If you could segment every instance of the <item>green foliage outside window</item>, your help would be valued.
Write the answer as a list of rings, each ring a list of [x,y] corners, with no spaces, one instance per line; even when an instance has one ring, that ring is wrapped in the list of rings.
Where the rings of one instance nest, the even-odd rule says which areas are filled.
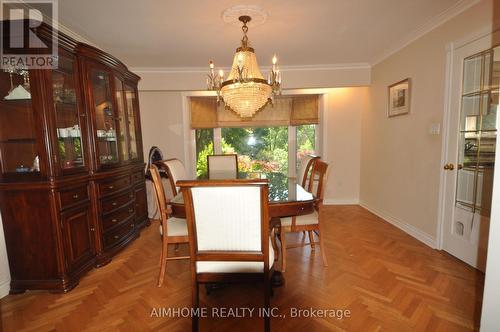
[[[288,174],[288,127],[284,126],[280,127],[256,128],[221,128],[221,136],[222,154],[229,154],[236,153],[238,157],[239,171],[244,172],[253,172],[276,173]],[[196,133],[197,176],[201,178],[207,177],[207,156],[214,153],[213,133],[213,129],[198,129]],[[315,125],[305,125],[297,127],[297,153],[299,157],[307,153],[314,153],[315,146]]]

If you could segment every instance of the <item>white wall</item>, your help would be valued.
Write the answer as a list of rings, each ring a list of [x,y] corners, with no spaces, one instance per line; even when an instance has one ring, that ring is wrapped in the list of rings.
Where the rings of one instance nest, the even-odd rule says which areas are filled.
[[[172,158],[178,158],[184,162],[184,156],[182,108],[182,98],[180,92],[157,91],[139,91],[139,98],[141,114],[141,121],[144,152],[144,157],[147,162],[150,147],[156,145],[162,150],[165,159]]]
[[[461,39],[485,28],[492,28],[492,0],[484,0],[410,44],[398,52],[372,68],[372,85],[370,89],[370,107],[366,109],[363,115],[361,166],[361,185],[360,196],[362,205],[413,234],[430,245],[435,245],[437,233],[441,150],[442,139],[441,135],[429,135],[430,124],[443,122],[445,76],[446,62],[446,47],[448,43]],[[411,114],[387,119],[387,86],[408,77],[412,79]]]
[[[0,216],[0,298],[2,298],[9,294],[10,288],[10,282],[11,280],[8,260],[5,242],[3,227],[1,215]]]
[[[357,88],[338,88],[330,89],[327,95],[328,101],[328,107],[324,115],[323,123],[325,134],[323,152],[324,157],[331,167],[325,193],[325,204],[359,204],[360,176],[361,134],[361,119],[363,111],[367,106],[369,94],[369,90],[366,86]]]

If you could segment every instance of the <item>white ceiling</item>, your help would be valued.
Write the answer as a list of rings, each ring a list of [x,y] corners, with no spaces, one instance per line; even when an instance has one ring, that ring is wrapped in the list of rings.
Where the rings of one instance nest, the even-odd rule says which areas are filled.
[[[240,1],[236,0],[199,1],[191,0],[136,0],[132,1],[114,0],[59,0],[59,19],[62,24],[114,55],[131,67],[152,67],[181,68],[206,66],[209,59],[214,59],[217,66],[229,66],[235,49],[241,38],[241,29],[237,26],[224,23],[220,15],[225,9],[238,4],[257,5],[263,7],[269,14],[266,24],[249,28],[249,39],[256,51],[261,65],[268,65],[274,52],[278,55],[283,66],[322,65],[364,63],[373,63],[390,50],[411,38],[417,32],[458,10],[475,0],[278,0],[271,1],[257,0]]]

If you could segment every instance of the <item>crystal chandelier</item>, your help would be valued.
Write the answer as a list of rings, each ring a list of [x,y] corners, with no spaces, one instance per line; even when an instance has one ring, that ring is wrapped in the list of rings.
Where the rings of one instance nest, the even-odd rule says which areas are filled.
[[[239,19],[243,24],[242,29],[244,35],[241,41],[241,45],[236,51],[230,72],[226,80],[224,80],[224,73],[220,69],[217,76],[214,71],[214,63],[210,60],[210,72],[207,79],[207,86],[209,90],[215,90],[217,93],[217,101],[221,100],[225,103],[226,107],[238,114],[242,118],[250,118],[269,103],[272,103],[273,96],[281,93],[281,74],[278,67],[276,55],[272,59],[272,67],[267,80],[262,75],[258,66],[254,49],[248,46],[249,45],[247,34],[248,30],[247,23],[251,21],[251,16],[240,16]]]

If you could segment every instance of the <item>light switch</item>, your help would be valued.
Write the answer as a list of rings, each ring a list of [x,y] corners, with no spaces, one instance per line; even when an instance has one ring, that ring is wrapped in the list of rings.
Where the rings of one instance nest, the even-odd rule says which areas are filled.
[[[439,135],[440,133],[440,123],[431,123],[429,127],[429,134],[432,135]]]

